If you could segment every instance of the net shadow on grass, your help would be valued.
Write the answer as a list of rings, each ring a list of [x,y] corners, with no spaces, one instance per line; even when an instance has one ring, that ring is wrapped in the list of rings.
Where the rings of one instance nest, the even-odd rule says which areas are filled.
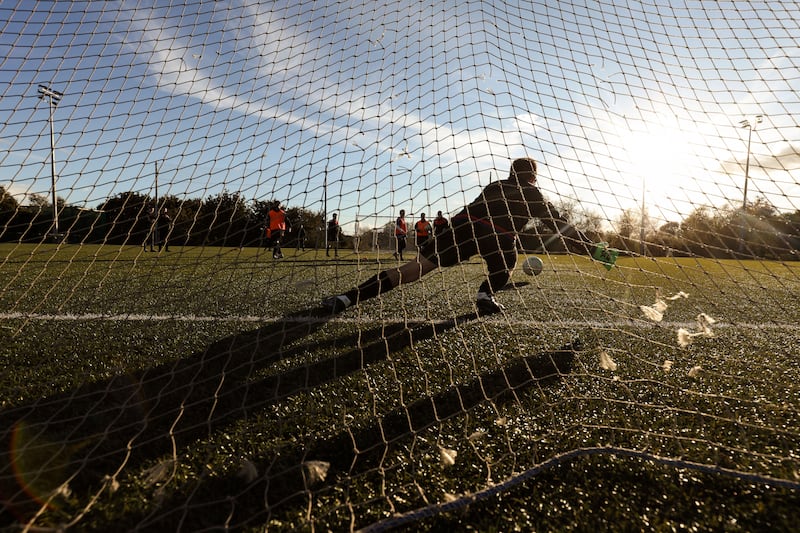
[[[336,357],[308,364],[255,380],[255,373],[281,360],[293,358],[311,347],[319,349],[318,341],[288,348],[289,344],[312,334],[326,324],[330,316],[321,310],[301,311],[269,325],[222,339],[190,357],[132,374],[88,384],[71,391],[0,412],[3,448],[0,452],[0,496],[4,504],[2,523],[11,523],[11,511],[20,518],[41,507],[41,500],[29,488],[69,479],[72,490],[79,493],[91,492],[105,477],[123,470],[135,469],[144,462],[170,454],[268,405],[359,371],[416,342],[433,337],[478,317],[473,312],[448,321],[383,325],[332,340],[333,345],[358,347]],[[478,379],[475,383],[409,406],[407,410],[388,415],[378,426],[338,437],[330,443],[296,457],[287,457],[289,464],[270,481],[271,500],[281,501],[297,492],[297,468],[303,469],[303,458],[318,455],[340,468],[354,460],[352,438],[356,439],[360,463],[369,464],[373,455],[381,453],[381,434],[391,441],[459,412],[492,396],[513,395],[516,387],[531,383],[541,373],[525,366],[532,361],[521,361],[496,372]],[[28,451],[37,448],[52,450],[55,455],[32,470],[20,473],[19,450],[26,447]],[[569,365],[555,365],[555,372],[567,373]],[[264,508],[263,492],[258,498],[260,509]]]
[[[145,461],[159,458],[209,435],[226,424],[247,418],[253,411],[292,395],[357,371],[372,363],[387,358],[387,344],[398,350],[408,345],[412,338],[420,339],[474,317],[470,315],[435,326],[427,325],[417,328],[414,334],[403,324],[380,326],[324,342],[311,342],[293,347],[289,345],[310,335],[328,323],[331,315],[322,309],[311,309],[288,315],[266,326],[227,337],[188,357],[140,371],[86,384],[72,390],[0,411],[0,501],[3,505],[0,515],[0,524],[12,523],[14,516],[27,516],[41,507],[43,495],[68,479],[73,492],[91,491],[105,477],[124,470],[135,469]],[[326,348],[327,344],[361,347],[340,357],[303,365],[262,379],[254,378],[259,371],[313,349]]]
[[[249,378],[255,372],[295,353],[283,348],[290,343],[308,336],[326,324],[331,315],[320,308],[292,314],[263,327],[227,337],[188,357],[130,374],[118,375],[106,380],[91,382],[69,391],[0,411],[0,500],[3,504],[0,524],[13,522],[12,513],[25,516],[39,508],[42,490],[69,478],[72,489],[88,489],[107,475],[112,475],[122,466],[133,469],[144,460],[156,458],[199,438],[206,437],[218,424],[236,417],[247,417]],[[44,451],[61,455],[44,461],[29,458]],[[22,460],[28,456],[26,470],[41,462],[36,471],[20,472]]]
[[[146,526],[169,530],[177,526],[203,528],[220,526],[224,523],[236,528],[261,526],[271,514],[291,507],[300,512],[308,505],[308,498],[314,493],[346,477],[357,476],[379,466],[386,454],[408,445],[421,432],[455,418],[465,416],[474,408],[489,401],[497,405],[516,400],[532,388],[547,386],[572,370],[577,352],[583,349],[579,340],[555,350],[514,359],[496,370],[484,373],[468,382],[450,387],[441,392],[388,412],[369,425],[341,430],[330,438],[318,440],[301,449],[283,450],[274,457],[253,458],[254,469],[262,475],[248,483],[236,474],[220,477],[207,477],[193,488],[191,495],[177,494],[162,507],[162,513]],[[404,341],[415,342],[436,331],[441,332],[441,325],[420,324],[397,333],[391,346],[397,350]],[[365,349],[357,349],[338,358],[336,362],[363,357],[380,359],[379,351],[383,350],[383,342],[377,341]],[[312,474],[310,470],[317,461],[330,465],[325,481]],[[189,517],[181,510],[186,508],[203,509],[202,517]],[[464,316],[443,327],[455,327],[456,323],[471,318]],[[126,517],[133,523],[140,523],[141,517]]]

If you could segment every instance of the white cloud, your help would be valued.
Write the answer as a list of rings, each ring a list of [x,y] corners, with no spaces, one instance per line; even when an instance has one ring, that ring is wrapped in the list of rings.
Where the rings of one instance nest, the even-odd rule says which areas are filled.
[[[0,186],[5,190],[7,194],[10,194],[18,203],[23,205],[26,204],[29,196],[32,192],[29,188],[12,182],[0,182]]]

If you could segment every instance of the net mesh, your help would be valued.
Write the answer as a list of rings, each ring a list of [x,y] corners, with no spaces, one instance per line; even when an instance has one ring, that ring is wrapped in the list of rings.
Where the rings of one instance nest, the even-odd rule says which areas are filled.
[[[797,118],[800,32],[797,2],[351,2],[24,2],[0,4],[0,97],[0,317],[0,496],[3,527],[201,531],[206,529],[335,530],[466,525],[480,529],[568,529],[579,524],[628,528],[789,529],[798,518],[800,408],[798,326],[800,198]],[[538,188],[572,224],[620,254],[614,268],[567,249],[565,240],[534,220],[519,236],[519,253],[543,259],[541,276],[517,270],[497,297],[506,311],[480,317],[474,297],[488,270],[477,256],[332,316],[318,303],[396,265],[395,221],[402,208],[410,226],[423,215],[453,217],[521,156],[539,161]],[[285,206],[289,225],[275,250],[267,213],[276,202]],[[404,259],[417,255],[412,236]]]

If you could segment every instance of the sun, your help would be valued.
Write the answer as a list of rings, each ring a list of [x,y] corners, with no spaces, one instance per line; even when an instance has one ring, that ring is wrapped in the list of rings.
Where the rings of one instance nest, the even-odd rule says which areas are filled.
[[[703,194],[699,178],[702,166],[698,154],[697,135],[676,128],[656,125],[648,125],[643,129],[627,132],[621,138],[622,152],[619,156],[621,160],[621,166],[632,191],[638,191],[649,213],[668,220],[680,215],[686,215],[696,207],[691,199]]]

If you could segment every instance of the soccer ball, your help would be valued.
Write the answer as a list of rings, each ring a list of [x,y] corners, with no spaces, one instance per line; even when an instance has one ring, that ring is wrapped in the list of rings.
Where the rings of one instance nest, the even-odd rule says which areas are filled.
[[[531,256],[526,259],[523,263],[522,267],[524,272],[529,275],[539,275],[543,270],[543,263],[541,259],[535,256]]]

